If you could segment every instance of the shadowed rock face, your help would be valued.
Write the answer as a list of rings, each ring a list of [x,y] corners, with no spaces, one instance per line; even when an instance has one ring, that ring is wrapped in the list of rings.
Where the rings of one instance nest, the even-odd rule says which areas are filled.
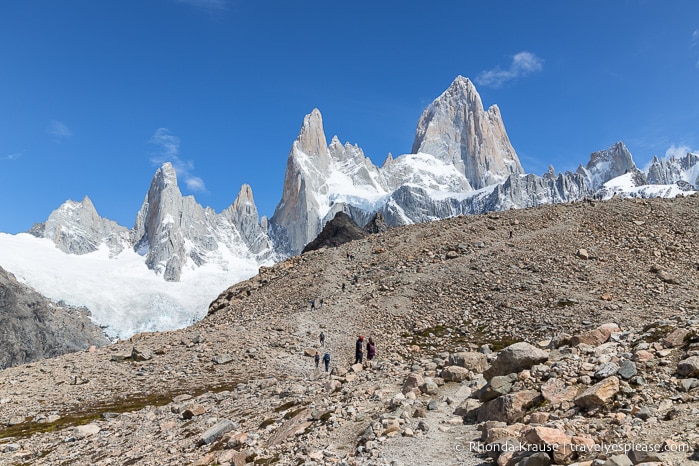
[[[380,233],[385,231],[389,229],[389,226],[386,222],[385,218],[381,212],[377,212],[370,222],[369,222],[364,226],[363,231],[370,234]]]
[[[62,354],[86,349],[93,345],[98,346],[107,345],[109,341],[99,328],[90,321],[88,310],[56,305],[33,290],[19,283],[13,275],[0,267],[0,369]]]
[[[332,247],[365,237],[366,233],[346,214],[342,212],[338,212],[332,220],[326,224],[318,237],[304,248],[302,252],[306,252],[326,247]]]

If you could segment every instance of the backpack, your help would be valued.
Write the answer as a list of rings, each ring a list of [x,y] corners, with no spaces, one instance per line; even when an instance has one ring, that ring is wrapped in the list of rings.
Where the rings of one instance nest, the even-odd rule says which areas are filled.
[[[329,353],[325,353],[324,358],[323,356],[323,360],[324,362],[328,362],[330,361],[330,357]]]

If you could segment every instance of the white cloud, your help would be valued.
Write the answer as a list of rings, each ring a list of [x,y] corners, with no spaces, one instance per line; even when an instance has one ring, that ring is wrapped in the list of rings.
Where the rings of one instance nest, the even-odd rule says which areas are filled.
[[[699,45],[699,29],[693,31],[692,36],[691,47],[695,47],[695,46]]]
[[[52,120],[49,125],[47,129],[47,133],[55,137],[55,139],[59,141],[63,139],[66,139],[72,136],[72,132],[70,130],[67,125],[60,121]]]
[[[678,158],[685,157],[688,152],[695,152],[697,151],[692,151],[690,147],[685,145],[677,146],[673,145],[665,151],[665,158]]]
[[[215,13],[222,12],[227,10],[229,1],[227,0],[175,0],[177,3],[186,4],[195,8],[211,13]]]
[[[164,128],[158,128],[152,137],[148,142],[160,146],[160,151],[150,160],[157,165],[161,165],[166,162],[171,162],[179,179],[183,181],[188,189],[195,192],[206,192],[206,187],[204,181],[200,178],[192,174],[194,167],[193,161],[185,161],[180,158],[180,139],[174,135],[170,134],[168,129]]]
[[[191,191],[204,191],[206,190],[205,185],[202,179],[198,177],[192,177],[185,179],[185,183],[187,186]]]
[[[479,85],[494,87],[496,88],[501,86],[506,82],[518,78],[523,77],[542,70],[544,60],[529,52],[523,51],[513,56],[512,62],[509,68],[504,70],[498,67],[490,70],[486,70],[480,73],[475,79],[476,83]]]

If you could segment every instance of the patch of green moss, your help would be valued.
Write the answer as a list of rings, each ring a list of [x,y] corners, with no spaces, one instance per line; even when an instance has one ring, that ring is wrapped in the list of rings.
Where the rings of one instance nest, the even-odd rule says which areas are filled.
[[[292,418],[301,412],[306,408],[302,407],[301,408],[287,412],[284,416],[283,419],[287,420]]]
[[[499,351],[511,345],[522,341],[523,340],[515,339],[501,339],[503,340],[492,341],[490,342],[493,351]]]
[[[261,422],[258,428],[259,429],[264,429],[268,426],[275,423],[276,421],[276,419],[272,418],[268,418]]]
[[[667,337],[672,331],[674,327],[670,325],[662,325],[650,324],[643,328],[643,332],[648,334],[645,338],[645,341],[650,343],[657,342]]]
[[[26,438],[39,433],[48,433],[71,427],[87,424],[101,418],[104,413],[123,413],[137,411],[149,406],[160,406],[168,404],[178,395],[192,392],[178,391],[180,392],[160,393],[137,396],[131,396],[127,399],[118,399],[108,402],[85,406],[82,406],[74,412],[58,414],[61,416],[58,420],[48,423],[32,422],[26,422],[0,430],[0,439],[9,437]],[[217,392],[234,389],[236,384],[221,384],[216,386],[197,390],[193,396],[197,396],[208,391]]]
[[[274,412],[279,412],[284,411],[293,407],[299,404],[295,401],[290,401],[288,402],[283,404],[275,408],[274,407]]]

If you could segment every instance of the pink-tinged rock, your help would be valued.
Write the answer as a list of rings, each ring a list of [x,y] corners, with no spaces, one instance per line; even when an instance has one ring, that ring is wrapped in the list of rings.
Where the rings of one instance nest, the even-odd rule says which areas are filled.
[[[420,374],[414,373],[410,373],[407,377],[403,385],[402,390],[402,394],[406,394],[414,389],[418,388],[424,383],[424,379]]]
[[[197,460],[191,463],[192,466],[207,466],[215,463],[218,453],[219,452],[210,452]]]
[[[598,329],[594,329],[582,334],[573,336],[570,341],[571,346],[576,346],[582,344],[586,344],[592,346],[598,346],[602,344],[607,341],[608,336]]]
[[[519,438],[523,429],[527,426],[517,423],[510,426],[504,427],[491,427],[486,430],[485,434],[485,443],[490,443],[510,438],[517,439]]]
[[[550,413],[538,412],[534,413],[532,413],[529,418],[529,423],[532,424],[544,424],[548,421],[550,417]]]
[[[478,421],[481,422],[491,420],[513,423],[522,419],[528,409],[541,399],[540,393],[535,390],[524,390],[499,397],[484,404],[480,409],[478,415]]]
[[[574,402],[576,406],[587,409],[604,406],[619,392],[620,388],[619,379],[615,376],[611,376],[586,389],[586,390],[575,398]]]
[[[449,366],[443,369],[441,376],[445,381],[458,382],[462,382],[468,379],[469,375],[468,369],[458,366]]]
[[[677,328],[666,337],[662,342],[665,347],[670,348],[677,347],[683,345],[686,337],[689,333],[689,331],[681,328]]]
[[[654,357],[653,353],[650,352],[646,350],[638,350],[640,351],[636,351],[633,355],[632,360],[639,362],[643,362],[648,361],[653,359]]]
[[[486,355],[478,352],[460,352],[449,355],[449,364],[455,366],[460,366],[477,373],[481,373],[487,369],[488,363]]]
[[[245,466],[247,456],[246,452],[233,450],[227,450],[219,454],[217,458],[217,464],[230,464],[233,466]]]
[[[542,396],[553,405],[557,405],[564,402],[573,401],[577,394],[577,390],[575,387],[569,386],[562,380],[557,378],[551,378],[542,384],[541,389]]]
[[[557,464],[569,464],[575,455],[575,452],[571,445],[571,438],[563,431],[559,429],[540,426],[527,429],[522,433],[522,437],[525,442],[531,445],[544,446],[549,447],[552,452],[553,450],[554,460]]]
[[[618,325],[613,323],[607,323],[609,324],[604,324],[592,330],[579,335],[573,336],[570,341],[571,346],[576,346],[580,344],[585,344],[593,346],[598,346],[608,341],[612,333],[615,333],[621,331]]]

